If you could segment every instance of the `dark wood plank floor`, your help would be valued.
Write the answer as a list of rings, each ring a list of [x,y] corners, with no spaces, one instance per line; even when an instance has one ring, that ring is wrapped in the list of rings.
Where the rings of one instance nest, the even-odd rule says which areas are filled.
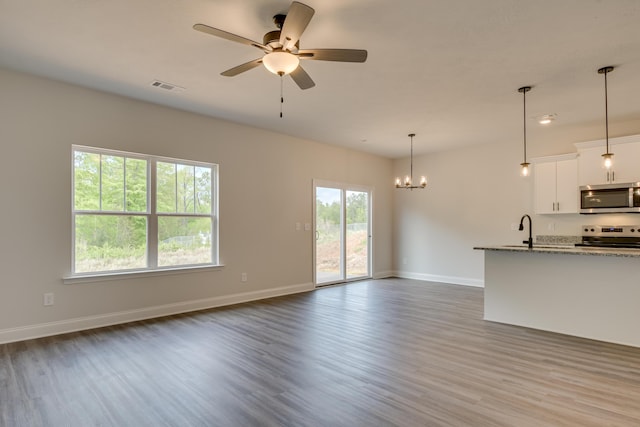
[[[385,279],[325,288],[312,292],[172,317],[0,346],[0,425],[6,426],[417,426],[640,426],[640,349],[604,343],[482,321],[482,289],[398,279]]]

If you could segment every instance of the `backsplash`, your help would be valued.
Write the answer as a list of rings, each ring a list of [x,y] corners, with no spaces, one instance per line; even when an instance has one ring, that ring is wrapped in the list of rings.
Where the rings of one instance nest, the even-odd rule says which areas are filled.
[[[552,244],[563,245],[569,245],[582,242],[582,236],[553,235],[536,235],[535,242],[539,244],[547,244],[554,245]]]

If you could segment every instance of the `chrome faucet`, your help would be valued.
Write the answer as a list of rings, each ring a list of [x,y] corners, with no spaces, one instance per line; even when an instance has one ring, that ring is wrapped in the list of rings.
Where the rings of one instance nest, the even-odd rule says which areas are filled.
[[[533,248],[532,231],[532,223],[531,218],[529,215],[525,214],[526,215],[523,215],[520,221],[519,228],[520,231],[523,231],[524,229],[523,223],[525,218],[528,218],[529,222],[529,236],[528,240],[524,240],[523,243],[528,244],[528,248],[531,249]]]

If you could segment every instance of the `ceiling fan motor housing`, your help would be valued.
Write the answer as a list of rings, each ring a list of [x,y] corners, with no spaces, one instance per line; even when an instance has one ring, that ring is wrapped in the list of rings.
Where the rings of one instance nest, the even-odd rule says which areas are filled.
[[[274,47],[274,43],[279,45],[280,36],[281,32],[280,30],[275,30],[266,33],[263,38],[263,43],[265,46],[269,46]]]
[[[282,48],[282,44],[281,46],[280,41],[281,30],[275,30],[265,34],[263,37],[263,45],[271,47],[273,49],[278,49]],[[295,53],[299,48],[299,39],[295,45],[295,49],[289,49]]]

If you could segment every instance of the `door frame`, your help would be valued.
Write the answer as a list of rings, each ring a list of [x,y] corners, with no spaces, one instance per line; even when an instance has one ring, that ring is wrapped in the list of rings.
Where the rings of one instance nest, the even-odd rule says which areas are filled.
[[[369,186],[344,183],[319,179],[312,179],[312,228],[313,232],[312,241],[312,270],[314,287],[320,287],[373,278],[373,210],[374,188]],[[316,188],[319,187],[341,189],[341,198],[342,202],[341,219],[342,226],[341,231],[341,264],[343,264],[343,278],[335,281],[317,283],[316,268],[316,241],[317,235],[316,212]],[[346,254],[346,244],[345,240],[346,234],[346,191],[353,191],[366,192],[368,195],[368,204],[367,208],[368,212],[367,237],[367,274],[363,276],[348,278],[345,262]]]

